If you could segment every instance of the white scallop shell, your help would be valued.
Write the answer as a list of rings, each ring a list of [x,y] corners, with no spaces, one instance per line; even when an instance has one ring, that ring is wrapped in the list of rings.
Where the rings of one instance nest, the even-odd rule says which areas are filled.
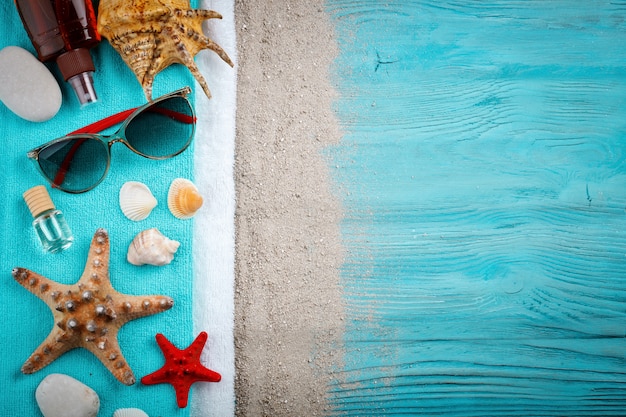
[[[203,204],[203,199],[195,185],[190,180],[183,178],[175,178],[171,184],[168,193],[168,206],[172,214],[179,219],[188,219],[194,216]]]
[[[134,221],[139,221],[145,219],[151,212],[153,208],[157,206],[157,201],[147,186],[141,182],[133,181],[128,181],[121,187],[119,195],[119,203],[122,211],[127,218]]]
[[[149,417],[147,413],[146,414],[143,410],[136,408],[122,408],[124,409],[119,409],[114,412],[113,417]]]
[[[146,412],[137,408],[119,408],[113,413],[113,417],[150,417]]]
[[[157,266],[167,265],[172,261],[174,254],[180,246],[180,242],[168,238],[161,234],[159,230],[155,228],[151,228],[143,231],[137,234],[129,246],[127,254],[127,259],[129,263],[139,266],[147,264]]]

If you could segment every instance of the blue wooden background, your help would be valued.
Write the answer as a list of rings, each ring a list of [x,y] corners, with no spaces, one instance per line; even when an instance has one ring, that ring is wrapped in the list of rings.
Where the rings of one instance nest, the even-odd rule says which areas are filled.
[[[426,1],[327,0],[326,7],[336,27],[341,52],[333,71],[339,94],[336,110],[344,132],[342,143],[329,151],[330,165],[346,210],[342,231],[348,253],[342,272],[348,318],[344,363],[329,391],[334,415],[566,416],[626,415],[626,1],[564,0]]]

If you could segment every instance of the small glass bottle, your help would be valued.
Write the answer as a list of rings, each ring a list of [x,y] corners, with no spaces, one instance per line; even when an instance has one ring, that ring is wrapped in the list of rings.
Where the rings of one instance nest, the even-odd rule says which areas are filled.
[[[38,185],[24,192],[23,197],[34,219],[33,226],[38,236],[45,251],[52,253],[56,253],[68,248],[73,244],[73,237],[70,229],[66,222],[62,212],[56,209],[46,189],[43,185]]]

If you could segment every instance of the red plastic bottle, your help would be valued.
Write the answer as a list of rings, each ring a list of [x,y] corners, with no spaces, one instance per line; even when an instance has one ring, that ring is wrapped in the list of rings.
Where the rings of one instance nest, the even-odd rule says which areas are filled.
[[[45,0],[15,0],[16,5],[25,28],[41,62],[46,62],[55,58],[64,50],[64,42],[59,29],[53,2]]]
[[[97,101],[97,97],[93,84],[93,73],[95,69],[89,50],[100,42],[100,36],[96,29],[97,25],[96,16],[91,0],[14,0],[30,39],[37,52],[39,59],[43,62],[55,59],[64,79],[71,84],[81,104],[86,104]]]
[[[97,18],[91,1],[79,0],[55,0],[55,8],[57,19],[65,44],[69,46],[90,48],[96,45],[100,42],[101,38],[96,29],[97,25]]]
[[[81,103],[86,104],[98,100],[93,84],[93,73],[95,69],[89,50],[100,42],[100,36],[97,30],[97,20],[91,0],[54,0],[57,19],[62,37],[64,41],[66,52],[57,58],[57,63],[66,81],[70,82]]]

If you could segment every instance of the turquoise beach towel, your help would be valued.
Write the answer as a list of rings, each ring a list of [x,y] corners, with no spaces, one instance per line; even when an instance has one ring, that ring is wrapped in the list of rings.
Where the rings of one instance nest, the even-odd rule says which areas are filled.
[[[0,234],[2,289],[0,293],[3,343],[1,347],[0,380],[4,392],[0,397],[1,415],[40,416],[35,400],[35,389],[44,377],[52,373],[68,374],[94,389],[101,399],[100,416],[111,416],[117,408],[139,407],[150,415],[187,416],[190,408],[181,409],[177,407],[173,388],[168,384],[145,386],[138,382],[140,378],[160,368],[165,362],[155,340],[156,333],[162,333],[179,348],[186,348],[194,339],[191,307],[193,275],[192,246],[193,220],[177,220],[169,213],[166,200],[169,184],[177,177],[191,178],[193,171],[193,146],[173,159],[158,161],[144,159],[118,143],[112,147],[111,167],[107,177],[95,190],[74,196],[50,188],[25,153],[32,148],[117,112],[144,104],[146,99],[134,75],[104,38],[91,52],[96,68],[94,79],[99,102],[81,108],[68,84],[62,80],[55,64],[49,66],[62,88],[63,104],[58,114],[47,122],[35,123],[22,120],[0,103],[0,111],[3,165],[0,176],[2,219]],[[66,353],[43,369],[31,375],[22,374],[20,370],[23,363],[47,336],[53,325],[51,312],[44,303],[13,280],[11,272],[14,267],[24,267],[64,284],[74,284],[83,272],[90,243],[95,231],[101,227],[108,230],[111,243],[110,275],[113,287],[120,292],[133,295],[154,294],[168,295],[174,299],[174,307],[166,312],[132,321],[123,326],[119,334],[120,346],[138,381],[132,386],[121,385],[88,350],[76,349]],[[45,183],[57,208],[63,211],[75,238],[73,246],[59,254],[44,253],[31,225],[32,219],[21,195],[29,187]],[[182,243],[172,263],[162,267],[130,265],[126,260],[127,247],[139,231],[157,227],[164,235]],[[130,180],[142,182],[149,186],[159,203],[148,218],[139,222],[133,222],[124,217],[119,207],[118,196],[121,185]],[[0,49],[12,44],[34,52],[13,2],[1,3]],[[167,69],[157,76],[153,94],[155,98],[188,85],[194,87],[194,80],[185,68],[177,65]]]

